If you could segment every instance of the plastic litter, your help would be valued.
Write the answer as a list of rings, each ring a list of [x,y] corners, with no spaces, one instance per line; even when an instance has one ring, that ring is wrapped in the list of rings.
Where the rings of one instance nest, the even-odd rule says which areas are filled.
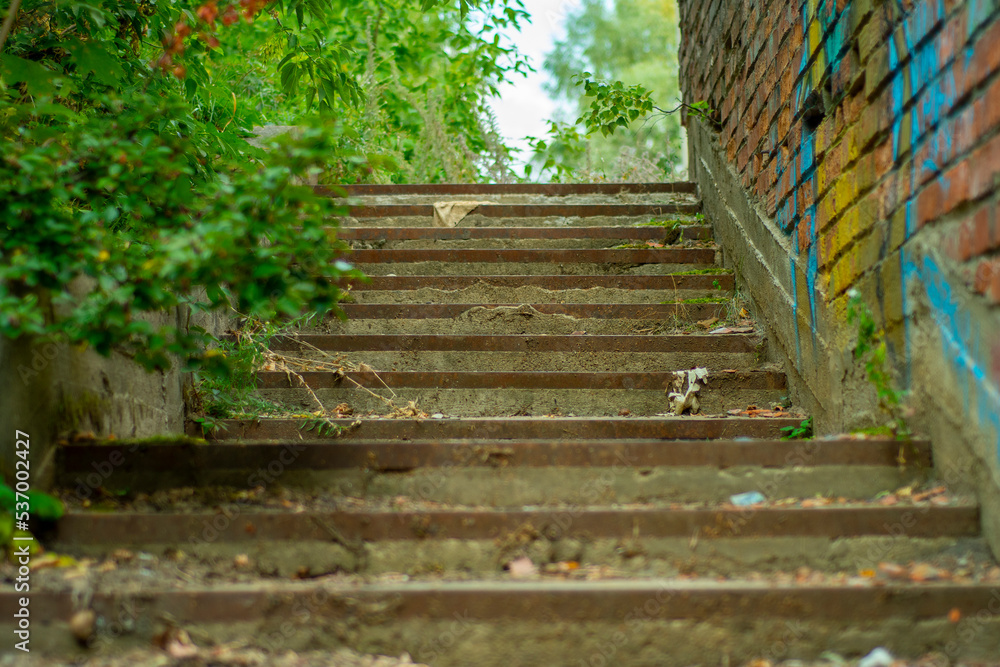
[[[751,491],[731,496],[730,500],[733,505],[740,506],[750,506],[762,503],[766,501],[765,496],[759,492],[755,491]]]
[[[858,667],[891,667],[894,661],[892,654],[886,649],[882,647],[877,647],[858,662]]]

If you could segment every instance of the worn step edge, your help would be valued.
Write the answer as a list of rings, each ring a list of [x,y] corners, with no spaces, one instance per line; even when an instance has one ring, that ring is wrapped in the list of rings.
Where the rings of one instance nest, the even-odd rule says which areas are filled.
[[[697,184],[689,181],[674,182],[630,183],[601,183],[545,184],[523,183],[501,184],[418,184],[352,185],[322,184],[312,186],[315,193],[322,196],[371,196],[416,195],[529,194],[555,196],[598,194],[614,195],[622,193],[637,194],[664,193],[697,194]]]
[[[573,438],[601,439],[616,438],[672,440],[754,437],[775,438],[781,436],[782,427],[799,426],[803,417],[787,418],[723,417],[630,418],[598,417],[591,418],[545,417],[506,417],[500,418],[478,417],[451,419],[333,419],[328,422],[343,429],[338,436],[323,434],[313,419],[291,418],[268,418],[253,420],[226,419],[218,421],[220,428],[211,434],[210,440],[280,440],[285,439],[370,440],[400,440],[486,438],[499,440]],[[201,425],[189,421],[186,426],[187,433],[193,436],[203,436]]]
[[[377,471],[401,472],[422,468],[491,466],[506,469],[517,467],[621,467],[634,468],[660,466],[729,468],[739,466],[774,468],[833,466],[897,466],[901,448],[909,465],[926,468],[931,465],[931,447],[928,441],[852,440],[663,441],[659,440],[609,441],[515,441],[499,444],[492,440],[384,442],[304,442],[297,440],[280,443],[253,441],[238,443],[145,443],[141,440],[64,445],[58,450],[57,467],[61,475],[83,474],[106,468],[128,472],[147,469],[161,471],[231,469],[256,470],[278,460],[284,470],[325,470],[362,468]]]
[[[507,309],[529,315],[534,311],[543,315],[562,315],[579,319],[614,319],[663,320],[675,315],[690,320],[700,320],[725,316],[727,308],[726,303],[662,304],[604,304],[582,303],[559,304],[555,303],[509,304],[452,303],[444,304],[348,304],[339,305],[347,319],[450,319],[474,309],[482,309],[488,311]]]
[[[667,235],[668,229],[659,226],[645,225],[646,226],[598,227],[459,227],[453,228],[429,227],[338,227],[336,233],[338,238],[345,241],[370,240],[386,241],[432,239],[439,240],[512,239],[580,239],[592,238],[611,239],[640,239],[661,240]],[[681,238],[693,240],[703,240],[711,238],[713,228],[703,225],[679,225]]]
[[[437,248],[433,249],[357,249],[344,254],[344,258],[356,265],[398,263],[433,262],[488,263],[508,263],[647,264],[677,264],[710,265],[715,262],[715,250],[711,248],[596,249],[492,249],[470,248]]]
[[[278,336],[270,340],[269,348],[274,351],[288,351],[307,352],[314,350],[344,352],[357,351],[446,352],[578,352],[639,353],[700,352],[711,353],[755,353],[759,340],[757,336],[740,334],[644,336],[582,335],[478,335],[390,334],[302,334],[291,336]],[[230,335],[227,340],[236,340]]]
[[[397,371],[336,373],[327,371],[304,371],[291,374],[281,371],[262,371],[256,373],[258,387],[262,389],[298,389],[305,385],[312,389],[364,386],[370,387],[452,389],[559,389],[664,390],[676,380],[675,372],[620,372],[504,371]],[[785,373],[778,371],[710,372],[708,379],[708,391],[719,389],[777,390],[787,388]]]
[[[490,218],[565,217],[625,216],[655,216],[677,214],[694,214],[701,211],[701,205],[697,203],[667,203],[663,204],[482,204],[473,211],[474,215]],[[430,217],[434,215],[434,206],[430,204],[387,204],[366,206],[349,206],[349,215],[355,218],[382,218],[412,216]]]
[[[325,582],[287,583],[263,587],[235,584],[185,590],[158,589],[152,586],[129,594],[97,591],[91,603],[99,615],[116,618],[124,597],[134,603],[136,612],[154,617],[167,617],[179,623],[250,622],[285,613],[291,618],[297,605],[308,603],[312,618],[341,619],[362,604],[379,604],[379,617],[387,621],[397,619],[466,618],[488,620],[504,618],[571,621],[639,619],[704,619],[771,617],[839,619],[849,621],[895,617],[910,619],[941,619],[953,608],[963,616],[1000,608],[1000,591],[995,584],[895,584],[875,586],[774,584],[770,582],[659,579],[635,581],[564,582],[549,581],[451,582],[420,582],[336,585]],[[40,591],[31,594],[32,617],[67,622],[75,610],[73,593]],[[0,591],[0,616],[13,619],[23,593]]]
[[[550,290],[571,289],[586,289],[599,287],[637,290],[652,289],[707,290],[711,289],[732,290],[735,286],[734,275],[726,274],[682,275],[678,274],[646,275],[482,275],[371,276],[365,279],[342,282],[351,286],[353,291],[371,291],[380,290],[391,291],[414,290],[423,288],[442,289],[462,289],[481,284],[493,287],[513,287],[532,286]]]
[[[974,537],[980,535],[979,506],[855,506],[806,508],[767,507],[686,509],[637,508],[613,509],[574,507],[516,511],[487,509],[373,510],[331,511],[269,511],[235,503],[218,511],[152,512],[68,512],[57,524],[53,539],[61,544],[124,546],[173,543],[188,540],[196,543],[207,527],[212,527],[212,541],[245,542],[276,540],[350,540],[494,539],[529,527],[548,537],[628,538],[636,534],[653,538],[702,536],[703,540],[722,537],[824,537],[832,539],[891,534],[898,525],[908,537]]]

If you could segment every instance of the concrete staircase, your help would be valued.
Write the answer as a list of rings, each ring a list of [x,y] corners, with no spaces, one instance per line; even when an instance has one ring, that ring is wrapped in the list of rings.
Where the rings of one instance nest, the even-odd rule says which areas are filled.
[[[55,653],[78,651],[65,624],[81,608],[98,612],[93,643],[143,645],[165,626],[184,627],[197,645],[242,641],[269,651],[350,648],[363,652],[410,655],[431,665],[618,665],[737,664],[751,658],[813,658],[826,651],[855,656],[882,645],[903,656],[947,650],[950,658],[991,655],[997,648],[1000,575],[981,540],[977,505],[933,486],[929,443],[847,438],[780,441],[781,430],[805,418],[789,410],[785,375],[767,360],[766,342],[741,310],[731,273],[724,271],[691,183],[655,185],[371,186],[349,188],[355,206],[340,235],[355,247],[350,258],[373,278],[352,287],[344,321],[329,321],[272,342],[274,352],[312,363],[339,363],[349,370],[262,371],[260,392],[303,413],[339,406],[336,434],[309,416],[229,422],[205,442],[73,443],[60,450],[59,479],[72,510],[49,537],[53,549],[97,562],[75,580],[58,570],[39,571],[31,612],[48,620],[46,643]],[[665,387],[678,371],[697,365],[710,371],[699,415],[669,416]],[[453,228],[432,226],[433,201],[490,200]],[[757,491],[767,500],[749,507],[732,504],[731,495]],[[976,632],[958,634],[968,618],[981,618]],[[653,220],[680,220],[672,227],[640,225]]]

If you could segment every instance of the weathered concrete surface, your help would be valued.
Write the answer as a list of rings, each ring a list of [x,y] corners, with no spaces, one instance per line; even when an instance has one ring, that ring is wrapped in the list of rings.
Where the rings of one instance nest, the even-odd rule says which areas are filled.
[[[0,473],[9,480],[13,478],[15,455],[14,432],[19,430],[30,435],[31,487],[39,490],[50,486],[53,474],[53,449],[58,436],[73,432],[91,433],[99,437],[141,437],[184,433],[185,410],[184,397],[189,378],[174,365],[166,371],[147,372],[126,356],[116,352],[105,358],[92,351],[55,343],[34,343],[27,339],[0,339],[0,386],[5,387],[0,415]],[[198,325],[221,335],[231,322],[224,313],[190,314],[186,308],[176,308],[172,312],[145,316],[159,325],[181,326]]]
[[[31,488],[41,489],[49,486],[52,476],[52,453],[58,435],[70,432],[91,432],[99,436],[139,437],[165,433],[184,433],[184,376],[175,368],[167,371],[148,373],[128,358],[116,352],[106,359],[90,350],[81,351],[64,344],[47,343],[33,344],[29,341],[2,339],[0,343],[0,382],[4,387],[4,404],[0,412],[0,433],[5,434],[0,444],[0,470],[7,479],[12,479],[15,456],[13,433],[19,430],[31,435]]]

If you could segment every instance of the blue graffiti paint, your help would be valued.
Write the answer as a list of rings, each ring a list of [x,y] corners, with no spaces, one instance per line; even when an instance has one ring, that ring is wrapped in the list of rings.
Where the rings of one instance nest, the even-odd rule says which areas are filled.
[[[790,266],[791,286],[792,290],[793,308],[793,318],[795,329],[795,335],[797,367],[801,367],[801,340],[798,317],[798,296],[796,282],[796,267],[794,258],[789,257]]]
[[[902,121],[902,116],[904,89],[903,71],[896,71],[899,64],[899,59],[894,39],[888,41],[890,71],[895,71],[890,87],[891,113],[893,118],[892,135],[893,139],[892,152],[894,162],[898,160],[900,149],[900,133]]]
[[[972,328],[972,313],[963,308],[954,295],[951,285],[932,257],[924,256],[919,262],[909,258],[909,252],[904,248],[901,252],[901,259],[904,283],[915,281],[923,288],[929,302],[932,314],[940,332],[944,357],[950,364],[957,380],[963,391],[964,407],[976,415],[980,426],[993,429],[996,440],[994,453],[1000,461],[1000,392],[990,380],[986,372],[982,358],[981,332]],[[971,404],[970,393],[974,387],[977,397],[975,410]],[[907,325],[910,318],[908,313],[906,319]]]

